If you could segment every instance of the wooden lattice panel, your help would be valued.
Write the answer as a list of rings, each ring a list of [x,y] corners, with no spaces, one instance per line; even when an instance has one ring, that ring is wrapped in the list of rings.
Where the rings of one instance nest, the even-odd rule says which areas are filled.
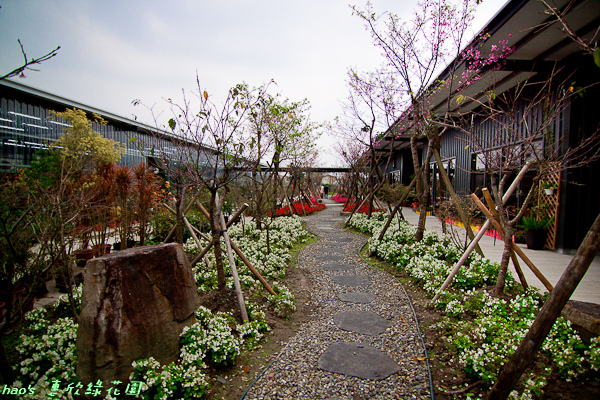
[[[538,207],[542,217],[552,218],[552,221],[547,230],[548,234],[547,239],[545,244],[545,248],[554,250],[556,248],[556,244],[558,225],[558,214],[560,194],[560,185],[561,169],[559,164],[554,164],[550,166],[550,172],[540,181],[539,185]],[[552,195],[547,195],[542,188],[545,183],[551,183],[557,188]]]

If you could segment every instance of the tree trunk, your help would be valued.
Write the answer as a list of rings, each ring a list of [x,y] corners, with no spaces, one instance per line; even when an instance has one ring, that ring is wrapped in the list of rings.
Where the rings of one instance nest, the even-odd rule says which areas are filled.
[[[488,400],[495,400],[506,399],[544,341],[569,299],[584,276],[599,250],[600,246],[600,214],[599,214],[580,246],[576,254],[571,261],[554,289],[551,293],[519,347],[501,371],[497,381],[488,395]]]
[[[176,194],[176,231],[175,229],[176,239],[177,243],[183,244],[183,194],[184,190],[181,184],[177,184]]]
[[[510,227],[506,227],[504,231],[504,247],[501,260],[499,273],[496,284],[495,291],[495,295],[499,297],[503,295],[508,266],[512,252],[512,235],[513,231]]]
[[[415,176],[416,180],[416,187],[417,197],[419,201],[420,216],[418,221],[417,230],[415,234],[415,241],[420,242],[423,237],[425,228],[426,218],[427,205],[425,204],[426,198],[424,194],[423,182],[422,175],[424,171],[420,174]],[[417,171],[421,170],[419,158],[418,153],[416,137],[413,135],[410,140],[412,157],[413,161],[414,170]]]
[[[458,196],[443,165],[440,153],[438,149],[434,147],[433,152],[436,159],[440,175],[445,185],[447,190],[450,192],[451,200],[454,204],[456,208],[462,223],[465,227],[468,237],[471,241],[476,237],[471,229],[467,216],[459,201]],[[478,244],[475,249],[483,258],[484,254],[479,245]],[[445,228],[445,221],[443,221],[443,225]]]
[[[221,204],[216,203],[216,189],[211,195],[210,207],[209,209],[211,218],[210,219],[213,243],[214,243],[215,265],[217,272],[217,286],[219,291],[224,291],[226,288],[226,280],[223,261],[221,244],[220,243],[220,220]]]

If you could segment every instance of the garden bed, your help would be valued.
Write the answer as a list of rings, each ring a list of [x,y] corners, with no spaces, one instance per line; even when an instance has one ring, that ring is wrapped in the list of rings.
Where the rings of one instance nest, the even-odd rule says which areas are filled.
[[[489,295],[493,287],[498,266],[475,255],[469,258],[470,268],[463,268],[455,280],[452,289],[447,291],[438,303],[431,307],[430,302],[461,252],[449,240],[427,232],[423,244],[413,243],[414,227],[395,223],[382,242],[377,242],[373,237],[369,240],[370,250],[375,250],[377,255],[370,260],[398,277],[409,292],[413,300],[428,347],[434,382],[435,397],[440,399],[463,398],[480,398],[485,395],[495,380],[501,363],[508,359],[531,324],[544,299],[536,293],[524,293],[511,276],[507,281],[508,289],[506,299],[498,299]],[[597,370],[600,366],[600,346],[597,338],[591,344],[583,342],[567,320],[559,318],[532,366],[527,370],[511,398],[577,399],[600,398],[600,384]],[[353,218],[352,227],[376,238],[385,218],[384,214],[376,214],[370,221],[363,215]]]
[[[270,225],[270,239],[252,223],[233,227],[228,230],[232,238],[276,291],[278,296],[269,295],[236,256],[236,262],[245,297],[250,322],[242,323],[231,277],[228,283],[229,288],[220,292],[215,290],[216,272],[198,264],[194,269],[202,305],[195,313],[198,322],[182,331],[180,360],[165,367],[151,358],[137,362],[131,379],[145,383],[140,397],[149,399],[181,397],[186,398],[233,398],[240,395],[293,331],[309,314],[306,298],[308,294],[307,281],[297,269],[288,269],[295,261],[294,254],[311,239],[309,233],[303,228],[298,216],[275,219]],[[77,327],[65,299],[47,309],[39,308],[27,314],[16,349],[17,353],[11,354],[11,362],[17,375],[14,387],[33,388],[33,394],[21,397],[34,399],[50,397],[67,399],[72,397],[64,391],[68,384],[76,382],[75,369],[76,360],[75,347]],[[193,255],[195,243],[186,243],[185,248]],[[80,286],[75,293],[76,303],[80,302],[81,290]],[[54,389],[54,380],[60,382],[60,390]]]

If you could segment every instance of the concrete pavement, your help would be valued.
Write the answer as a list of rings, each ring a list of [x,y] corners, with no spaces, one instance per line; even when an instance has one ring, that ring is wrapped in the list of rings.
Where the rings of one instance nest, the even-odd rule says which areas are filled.
[[[554,287],[558,281],[574,255],[564,254],[547,250],[529,250],[525,244],[518,244],[526,255]],[[572,296],[571,300],[600,304],[600,254],[594,260]],[[480,241],[480,246],[486,258],[499,262],[501,261],[504,244],[503,240],[495,239],[486,235]],[[531,271],[527,265],[519,259],[521,268],[529,285],[539,288],[543,292],[547,291],[545,287]],[[442,233],[442,224],[436,216],[428,216],[426,223],[426,230]],[[403,207],[403,215],[408,222],[414,225],[418,223],[419,214],[408,207]],[[463,239],[466,233],[463,228],[454,227]],[[337,204],[329,199],[322,199],[329,207]],[[511,261],[509,268],[514,277],[518,279]]]
[[[518,244],[526,255],[554,287],[573,257],[573,255],[564,254],[548,250],[529,250],[525,244]],[[597,256],[590,266],[586,274],[570,299],[575,300],[600,304],[600,256]],[[486,258],[500,263],[504,246],[504,241],[485,235],[480,241],[480,246]],[[529,285],[539,288],[543,292],[548,291],[522,260],[519,259],[519,263]],[[426,230],[442,233],[442,224],[436,216],[428,216],[426,223]],[[414,212],[411,208],[403,207],[403,215],[408,222],[415,225],[418,223],[419,214]],[[511,261],[509,269],[517,281],[518,279]],[[462,228],[454,227],[464,237],[466,231]]]

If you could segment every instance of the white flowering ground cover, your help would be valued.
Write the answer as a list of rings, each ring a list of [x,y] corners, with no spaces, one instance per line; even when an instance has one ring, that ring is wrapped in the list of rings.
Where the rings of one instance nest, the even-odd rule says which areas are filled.
[[[210,367],[219,368],[231,366],[244,348],[254,349],[269,329],[264,312],[257,304],[245,299],[250,322],[241,324],[229,314],[220,312],[214,314],[203,306],[195,312],[197,322],[183,331],[180,337],[180,356],[178,361],[169,365],[161,365],[152,358],[136,361],[130,380],[142,382],[142,390],[138,398],[151,399],[199,399],[207,397],[209,386],[207,374]],[[18,396],[24,399],[52,398],[57,399],[72,399],[77,381],[75,370],[77,359],[75,347],[77,326],[72,316],[68,301],[64,298],[48,309],[38,308],[28,313],[16,347],[18,355],[17,379],[13,387],[26,389],[27,394]],[[291,257],[290,250],[294,244],[306,241],[309,235],[302,225],[298,216],[277,218],[273,223],[270,232],[270,253],[267,252],[265,232],[258,231],[253,223],[246,224],[244,228],[236,226],[229,229],[231,237],[254,265],[272,285],[278,296],[266,296],[276,314],[286,318],[295,310],[294,297],[283,283],[275,281],[284,276]],[[194,271],[200,294],[212,290],[216,283],[216,273],[196,267]],[[259,283],[241,261],[235,257],[243,286],[248,290],[263,293]],[[78,308],[81,300],[81,287],[75,289],[74,295]],[[191,254],[198,251],[194,244],[187,242],[184,247]],[[112,399],[109,394],[104,393],[100,398]]]
[[[513,354],[533,322],[545,299],[535,290],[524,291],[511,275],[507,277],[507,292],[513,295],[509,299],[499,299],[488,294],[485,288],[495,284],[499,268],[498,264],[473,253],[448,289],[434,306],[446,315],[438,324],[437,328],[451,334],[444,336],[448,346],[452,346],[460,364],[468,377],[483,384],[483,389],[475,393],[461,393],[462,398],[482,398],[486,388],[490,388],[496,380],[501,366]],[[388,214],[375,213],[370,220],[364,215],[354,215],[350,223],[353,228],[372,235],[368,242],[368,247],[379,258],[385,261],[390,268],[410,276],[424,291],[431,298],[435,295],[461,255],[461,251],[448,238],[427,231],[422,242],[414,243],[415,227],[403,221],[391,225],[382,241],[377,240]],[[515,391],[511,392],[511,399],[527,399],[540,398],[549,379],[562,379],[568,382],[578,379],[584,382],[590,379],[598,379],[600,366],[600,341],[597,337],[589,343],[584,343],[568,321],[561,317],[554,325],[541,350],[535,368],[524,375]]]
[[[272,305],[276,314],[281,317],[286,317],[295,311],[294,297],[285,285],[278,281],[285,276],[291,256],[291,248],[297,243],[304,243],[310,235],[303,227],[299,216],[295,215],[288,217],[279,217],[272,222],[268,233],[269,239],[269,246],[267,246],[267,229],[259,230],[254,222],[234,225],[228,231],[230,238],[240,249],[246,257],[265,279],[272,283],[272,287],[278,296],[269,295],[267,299]],[[198,263],[194,268],[195,279],[200,292],[208,292],[216,289],[217,281],[216,269],[207,269],[204,263]],[[260,293],[264,292],[260,283],[238,256],[234,252],[234,257],[242,288],[253,293]],[[194,255],[199,253],[199,249],[192,238],[184,244],[184,250],[188,253]],[[214,254],[210,253],[208,257],[211,265],[214,265]],[[231,276],[227,283],[229,288],[235,287]],[[225,266],[227,273],[229,268]],[[226,248],[224,242],[222,247]]]

